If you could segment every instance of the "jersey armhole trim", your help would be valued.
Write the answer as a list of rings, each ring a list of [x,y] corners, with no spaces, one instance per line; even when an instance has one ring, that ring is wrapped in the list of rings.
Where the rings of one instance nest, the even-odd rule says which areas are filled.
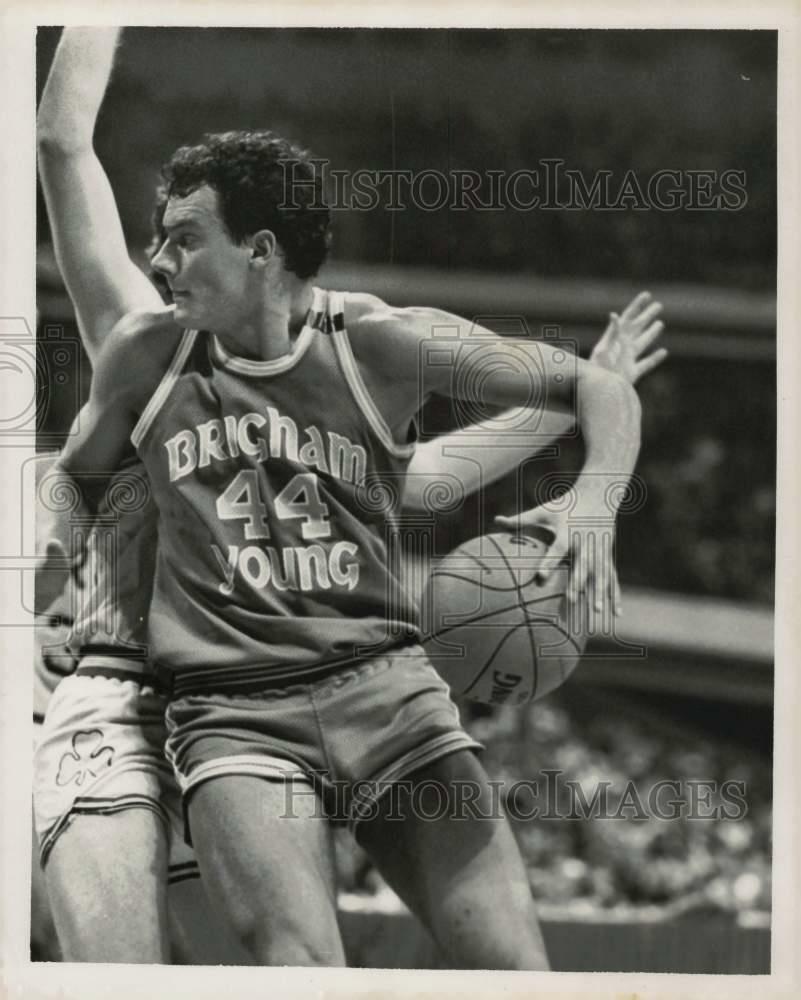
[[[357,405],[381,443],[392,456],[401,459],[408,459],[414,454],[416,443],[402,444],[396,442],[390,429],[367,389],[356,362],[344,323],[344,296],[342,292],[330,292],[329,297],[332,335],[338,360],[344,377]],[[341,324],[337,324],[334,319],[339,314],[342,318]]]
[[[185,330],[171,363],[142,413],[131,434],[131,442],[135,448],[139,449],[157,414],[164,404],[178,377],[194,344],[197,334],[197,330]]]

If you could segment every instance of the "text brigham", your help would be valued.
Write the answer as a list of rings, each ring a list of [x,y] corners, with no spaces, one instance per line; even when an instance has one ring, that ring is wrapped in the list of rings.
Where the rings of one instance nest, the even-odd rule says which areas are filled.
[[[301,430],[291,417],[280,414],[276,408],[267,406],[266,415],[253,411],[240,416],[228,415],[198,424],[195,428],[183,429],[165,442],[169,464],[169,480],[174,482],[214,462],[229,462],[244,454],[262,462],[269,458],[285,458],[352,484],[363,482],[366,469],[366,450],[342,435],[331,431],[323,433],[313,424]]]

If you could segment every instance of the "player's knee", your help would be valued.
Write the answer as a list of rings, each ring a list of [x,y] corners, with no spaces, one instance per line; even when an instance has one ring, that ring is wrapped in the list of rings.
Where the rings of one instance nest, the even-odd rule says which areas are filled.
[[[340,940],[317,941],[301,940],[296,935],[278,936],[269,946],[269,964],[310,967],[340,967],[345,965],[343,950]]]
[[[446,958],[459,968],[507,970],[547,971],[549,967],[546,950],[533,909],[514,922],[501,909],[477,917],[475,913],[465,921],[460,914],[450,914],[450,919],[435,922],[434,935]]]
[[[345,964],[343,949],[337,926],[325,927],[310,913],[303,924],[288,919],[286,914],[272,912],[265,914],[240,909],[231,914],[232,925],[241,944],[257,963],[272,966],[341,966]]]

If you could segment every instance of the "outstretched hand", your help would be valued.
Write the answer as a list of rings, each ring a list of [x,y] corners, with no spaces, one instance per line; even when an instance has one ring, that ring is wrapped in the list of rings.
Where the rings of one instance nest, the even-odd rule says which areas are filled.
[[[633,299],[621,314],[611,313],[608,326],[591,353],[590,360],[594,363],[615,372],[633,384],[664,361],[668,353],[666,349],[660,348],[645,356],[645,352],[654,344],[664,330],[664,323],[658,319],[663,307],[661,303],[653,300],[650,292],[642,292]]]

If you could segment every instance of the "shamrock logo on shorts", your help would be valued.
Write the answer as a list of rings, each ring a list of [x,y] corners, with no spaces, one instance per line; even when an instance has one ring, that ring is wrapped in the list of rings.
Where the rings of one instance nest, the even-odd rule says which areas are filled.
[[[56,782],[60,786],[66,785],[74,781],[79,788],[88,777],[95,778],[102,771],[112,766],[113,747],[101,745],[103,741],[103,732],[97,728],[89,731],[79,731],[74,734],[72,740],[72,751],[63,755],[60,762]]]

